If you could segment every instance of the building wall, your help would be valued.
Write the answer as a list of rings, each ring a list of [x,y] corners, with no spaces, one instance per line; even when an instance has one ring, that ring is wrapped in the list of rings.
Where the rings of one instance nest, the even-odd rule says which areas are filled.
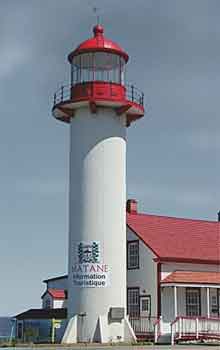
[[[62,289],[67,290],[67,277],[63,277],[65,278],[61,278],[49,281],[45,284],[47,284],[47,289]]]
[[[53,308],[63,308],[67,307],[67,301],[65,300],[60,300],[57,299],[53,300]]]
[[[178,263],[167,262],[162,264],[161,269],[161,278],[162,280],[166,277],[171,273],[178,270],[191,271],[202,271],[219,272],[219,265],[204,264],[200,264]],[[161,313],[163,317],[163,322],[170,322],[174,320],[174,287],[162,287],[161,290]],[[178,315],[186,316],[186,287],[177,287],[177,309]],[[207,292],[206,288],[200,288],[201,306],[201,316],[207,316]],[[210,308],[211,306],[211,296],[213,293],[211,287],[210,292]]]
[[[47,302],[49,299],[50,304],[50,308],[53,308],[53,299],[49,293],[46,293],[42,299],[42,308],[47,308]]]
[[[127,270],[127,287],[140,287],[140,295],[151,295],[151,316],[157,316],[157,264],[152,260],[155,256],[147,246],[139,239],[135,233],[133,233],[127,226],[127,240],[130,241],[138,239],[139,241],[139,269]],[[146,293],[142,293],[145,289]]]
[[[50,342],[52,341],[51,334],[52,320],[50,319],[27,319],[23,320],[19,320],[17,323],[17,339],[22,342]],[[55,329],[55,343],[60,343],[64,333],[66,327],[67,321],[68,320],[61,320],[60,328]],[[18,332],[18,328],[19,324],[21,326],[21,330],[22,331]],[[18,336],[21,335],[21,337]]]
[[[46,293],[42,300],[42,308],[46,308],[46,303],[48,299],[50,302],[50,308],[63,308],[67,307],[67,300],[59,299],[55,299],[48,293]]]
[[[200,264],[190,263],[192,264],[187,263],[183,263],[165,262],[167,263],[163,263],[161,267],[161,278],[162,280],[166,277],[171,273],[178,270],[191,271],[204,271],[215,272],[219,272],[219,265],[204,264]]]
[[[174,287],[169,286],[171,287],[166,286],[161,288],[161,306],[163,321],[164,323],[171,322],[175,319],[174,310]],[[186,316],[186,288],[184,287],[177,287],[177,315],[180,316]],[[205,287],[201,287],[200,289],[201,307],[201,316],[206,317],[207,317],[208,313],[207,306],[207,288]],[[216,288],[210,288],[210,316],[218,317],[217,313],[212,314],[211,297],[212,295],[216,295]]]

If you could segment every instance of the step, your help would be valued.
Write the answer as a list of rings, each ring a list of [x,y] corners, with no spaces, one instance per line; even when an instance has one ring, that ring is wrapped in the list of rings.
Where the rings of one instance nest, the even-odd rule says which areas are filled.
[[[166,333],[161,335],[160,335],[158,339],[157,344],[171,344],[171,335],[170,333]]]

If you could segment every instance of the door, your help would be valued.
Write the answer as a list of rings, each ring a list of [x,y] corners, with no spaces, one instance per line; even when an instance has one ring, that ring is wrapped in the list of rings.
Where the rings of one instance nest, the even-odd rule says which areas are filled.
[[[143,317],[150,317],[151,315],[151,299],[150,295],[146,295],[148,296],[140,296],[140,316]]]

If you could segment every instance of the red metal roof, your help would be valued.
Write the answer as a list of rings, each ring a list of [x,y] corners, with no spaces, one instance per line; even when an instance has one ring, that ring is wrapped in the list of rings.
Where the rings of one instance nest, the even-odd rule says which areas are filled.
[[[220,272],[211,272],[185,271],[175,271],[162,280],[161,283],[179,283],[200,284],[219,284],[220,286]]]
[[[61,289],[54,289],[48,288],[50,289],[47,289],[44,293],[41,298],[43,298],[47,293],[51,295],[54,299],[66,299],[66,294],[65,290]]]
[[[87,40],[80,44],[74,51],[69,54],[68,59],[71,64],[73,57],[79,54],[90,52],[99,51],[105,52],[114,53],[123,57],[127,63],[129,58],[128,54],[117,44],[114,42],[108,39],[103,35],[104,33],[104,29],[101,25],[97,25],[93,28],[94,36],[94,37]]]
[[[215,263],[220,264],[220,222],[215,222],[198,220],[167,217],[143,214],[133,214],[127,213],[127,224],[136,234],[154,253],[160,260],[185,261],[191,262],[192,261],[208,263]]]

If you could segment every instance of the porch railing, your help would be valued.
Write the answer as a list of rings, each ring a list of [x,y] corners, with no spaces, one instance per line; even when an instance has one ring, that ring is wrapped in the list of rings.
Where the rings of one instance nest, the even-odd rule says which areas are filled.
[[[129,316],[129,320],[132,327],[134,331],[137,338],[148,339],[154,339],[155,329],[155,324],[157,324],[158,320],[158,318],[156,317],[140,316]],[[160,330],[157,327],[158,331]]]
[[[185,340],[196,339],[194,340],[203,339],[220,339],[220,318],[195,317],[190,317],[178,316],[171,324],[171,344],[174,345],[175,341],[180,340]]]
[[[161,334],[161,325],[162,317],[158,318],[154,324],[154,341],[155,345],[157,343],[159,338]]]

